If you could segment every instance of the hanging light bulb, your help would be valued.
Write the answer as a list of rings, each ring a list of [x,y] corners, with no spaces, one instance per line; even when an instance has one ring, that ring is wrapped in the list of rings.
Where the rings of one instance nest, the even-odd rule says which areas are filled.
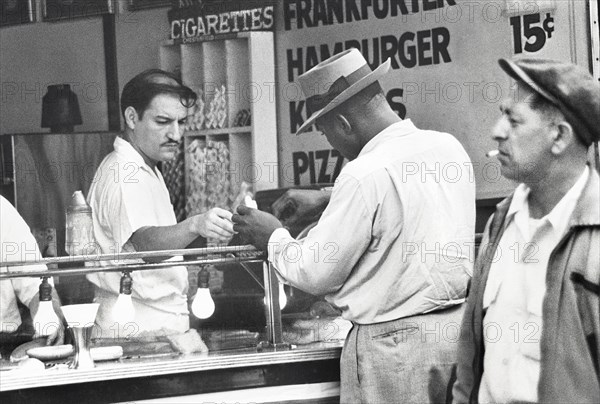
[[[122,326],[135,320],[135,312],[132,300],[132,279],[129,271],[124,271],[120,281],[120,292],[116,302],[112,310],[112,317],[115,322]]]
[[[37,335],[44,336],[50,335],[60,327],[60,321],[53,307],[52,300],[52,285],[49,284],[48,277],[43,277],[39,289],[39,305],[33,319],[33,324]]]
[[[287,297],[285,291],[284,286],[282,283],[278,283],[279,287],[279,297],[278,302],[279,300],[279,306],[280,310],[283,310],[287,304]],[[264,304],[266,304],[266,296],[263,300]]]
[[[287,297],[285,292],[284,285],[281,283],[279,283],[279,302],[280,310],[283,310],[285,307],[287,303]]]
[[[199,319],[205,319],[210,317],[214,313],[215,305],[210,293],[208,286],[208,283],[210,275],[208,271],[203,267],[198,276],[198,288],[191,306],[192,313]]]

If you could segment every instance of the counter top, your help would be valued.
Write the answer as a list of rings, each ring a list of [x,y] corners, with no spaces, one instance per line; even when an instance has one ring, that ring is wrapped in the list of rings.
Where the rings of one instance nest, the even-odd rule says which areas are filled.
[[[343,342],[319,342],[296,346],[289,350],[259,352],[255,349],[243,349],[184,355],[174,354],[163,354],[142,356],[128,359],[122,358],[117,361],[97,362],[94,369],[84,370],[67,369],[65,365],[55,367],[40,371],[23,370],[16,367],[11,367],[0,370],[0,392],[42,387],[106,381],[111,380],[205,371],[210,370],[260,366],[336,359],[340,357]]]

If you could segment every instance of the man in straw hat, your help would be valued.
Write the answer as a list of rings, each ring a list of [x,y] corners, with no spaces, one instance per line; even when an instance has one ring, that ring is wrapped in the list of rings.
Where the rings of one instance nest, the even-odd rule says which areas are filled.
[[[318,223],[302,241],[296,241],[273,215],[241,206],[233,217],[234,228],[260,249],[268,249],[268,257],[282,279],[294,286],[310,293],[324,296],[354,325],[347,337],[341,359],[341,402],[445,402],[455,361],[457,332],[471,270],[469,254],[472,246],[475,196],[469,157],[456,139],[449,134],[417,129],[410,120],[401,120],[387,102],[379,81],[389,69],[389,59],[372,72],[358,49],[351,49],[327,59],[298,78],[306,97],[310,116],[297,132],[306,131],[313,123],[324,133],[330,143],[351,161],[343,169],[333,188],[331,199]],[[440,170],[450,165],[455,169],[451,178],[447,178]]]
[[[460,344],[458,378],[453,390],[455,402],[557,402],[600,403],[600,183],[598,173],[587,164],[588,147],[600,138],[600,85],[585,70],[572,64],[547,60],[525,58],[499,61],[501,68],[517,82],[518,93],[500,104],[501,115],[493,131],[493,137],[498,143],[498,158],[503,176],[520,183],[512,195],[500,203],[486,227],[461,330],[464,334]]]

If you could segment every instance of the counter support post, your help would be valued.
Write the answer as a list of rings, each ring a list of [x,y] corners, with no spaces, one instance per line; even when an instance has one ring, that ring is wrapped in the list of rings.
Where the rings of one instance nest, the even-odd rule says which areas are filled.
[[[281,314],[279,303],[279,283],[273,267],[266,259],[263,264],[264,287],[265,291],[266,331],[267,341],[258,345],[260,349],[273,349],[277,350],[284,349],[291,349],[289,344],[284,343],[283,338]]]

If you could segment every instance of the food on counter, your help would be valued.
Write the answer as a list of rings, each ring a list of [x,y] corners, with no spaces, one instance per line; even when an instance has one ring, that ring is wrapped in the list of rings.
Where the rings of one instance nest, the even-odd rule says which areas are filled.
[[[30,349],[38,347],[46,347],[46,337],[42,338],[38,338],[20,345],[13,350],[10,356],[10,362],[19,362],[28,358],[27,351]]]
[[[119,359],[123,356],[123,348],[120,346],[105,346],[101,347],[93,347],[90,349],[90,353],[94,361],[103,361]]]
[[[30,359],[34,359],[38,361],[53,361],[67,358],[74,355],[75,351],[73,345],[69,344],[53,346],[46,346],[46,338],[40,338],[21,345],[14,350],[10,358],[12,362],[23,362]],[[94,361],[102,361],[118,359],[123,356],[123,348],[120,346],[113,345],[111,346],[105,346],[93,347],[89,350]],[[34,365],[25,365],[29,367]]]
[[[191,329],[181,334],[169,335],[167,337],[172,346],[175,350],[184,354],[188,354],[196,352],[208,352],[208,349],[206,345],[202,340],[198,333],[195,329]]]
[[[31,371],[41,371],[45,370],[45,366],[43,362],[38,359],[32,358],[27,358],[19,362],[18,368],[16,369],[30,372]]]
[[[49,346],[37,347],[31,348],[27,350],[27,356],[44,361],[45,360],[56,360],[66,358],[74,354],[74,347],[70,343],[65,345]]]
[[[165,335],[157,336],[151,336],[147,335],[139,338],[104,338],[94,339],[93,342],[92,350],[101,347],[109,347],[111,348],[118,345],[122,348],[123,352],[122,356],[129,357],[135,357],[161,355],[177,354],[171,346]]]
[[[242,329],[236,329],[226,330],[222,329],[214,330],[208,330],[204,329],[202,334],[209,348],[214,351],[252,347],[256,347],[259,341],[259,334],[260,333]]]

